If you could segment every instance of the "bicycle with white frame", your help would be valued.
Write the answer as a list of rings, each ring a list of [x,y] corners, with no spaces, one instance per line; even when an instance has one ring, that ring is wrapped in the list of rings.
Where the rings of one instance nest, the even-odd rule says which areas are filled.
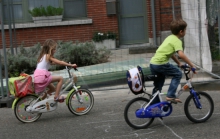
[[[42,95],[33,94],[29,94],[24,97],[18,98],[15,99],[13,103],[12,108],[14,109],[14,113],[17,119],[22,122],[27,123],[33,122],[39,119],[42,114],[43,113],[50,112],[56,110],[58,103],[57,101],[54,101],[54,95],[49,96],[47,93],[47,97],[43,100],[41,99],[44,94],[46,91],[40,94]],[[58,98],[71,87],[73,88],[68,92],[66,99],[65,97],[65,100],[66,104],[71,112],[76,115],[83,115],[88,113],[92,108],[94,104],[94,97],[92,93],[88,89],[84,89],[79,86],[76,86],[75,82],[76,84],[77,79],[76,75],[70,73],[71,68],[70,67],[66,67],[67,73],[68,71],[69,76],[68,80],[62,86],[62,88]],[[76,68],[73,70],[77,70]]]
[[[146,128],[154,121],[154,118],[160,118],[168,116],[172,113],[172,103],[178,103],[176,102],[168,101],[164,101],[162,96],[166,95],[166,93],[161,92],[158,90],[155,94],[151,95],[150,93],[147,93],[145,87],[141,93],[144,95],[142,97],[138,97],[131,100],[126,106],[124,112],[124,117],[127,124],[133,128],[137,129],[141,129]],[[190,66],[186,65],[181,68],[183,68],[186,79],[186,83],[178,92],[177,96],[178,98],[181,94],[180,92],[185,91],[183,90],[189,89],[189,95],[186,99],[184,106],[184,111],[187,118],[191,121],[195,123],[199,123],[207,121],[212,115],[212,114],[214,110],[214,103],[210,95],[205,92],[201,92],[201,91],[196,92],[192,86],[191,81],[191,80],[188,75],[190,72]],[[159,80],[159,76],[151,75],[146,76],[152,81],[155,80]],[[160,102],[159,102],[155,104],[150,104],[157,98],[155,97],[159,97]],[[143,73],[141,68],[139,67],[141,76],[142,74],[142,79],[144,82],[144,78]],[[145,97],[146,94],[149,97]]]

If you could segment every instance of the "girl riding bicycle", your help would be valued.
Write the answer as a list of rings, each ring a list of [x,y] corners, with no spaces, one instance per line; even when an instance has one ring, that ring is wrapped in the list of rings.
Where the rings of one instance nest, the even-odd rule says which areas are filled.
[[[57,44],[54,40],[50,39],[49,39],[45,41],[42,47],[42,49],[39,56],[37,60],[37,65],[36,69],[34,73],[34,81],[35,91],[36,93],[40,93],[44,91],[46,87],[49,89],[45,94],[42,99],[44,99],[47,95],[48,94],[52,94],[50,93],[55,92],[54,100],[57,101],[62,101],[65,99],[63,98],[58,98],[63,82],[63,77],[61,76],[51,76],[51,74],[48,70],[52,64],[56,64],[75,68],[78,66],[75,64],[69,64],[63,61],[57,60],[59,59],[54,58],[54,54],[56,51]],[[52,83],[54,82],[58,82],[56,86],[56,88]]]

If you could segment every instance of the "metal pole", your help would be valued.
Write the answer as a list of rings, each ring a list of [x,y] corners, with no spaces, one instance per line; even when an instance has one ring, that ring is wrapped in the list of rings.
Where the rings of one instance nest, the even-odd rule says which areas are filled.
[[[11,12],[10,8],[11,10],[10,6],[11,8],[11,3],[9,3],[9,0],[7,0],[7,7],[8,19],[9,33],[10,38],[10,42],[11,54],[15,55],[14,54],[13,46],[12,39],[12,35],[11,22]]]
[[[6,47],[5,42],[5,38],[4,27],[4,23],[3,25],[4,21],[4,16],[3,11],[4,13],[3,6],[4,0],[2,0],[1,9],[2,9],[1,14],[2,20],[1,18],[2,22],[1,27],[2,31],[1,29],[2,35],[2,42],[3,46],[2,44],[3,49],[4,61],[5,66],[4,64],[5,69],[4,67],[5,73],[5,77],[6,87],[6,91],[7,93],[8,91],[8,75],[7,60]],[[7,94],[8,96],[6,97],[10,98],[9,97],[8,93]]]
[[[204,67],[202,65],[202,52],[201,39],[202,41],[201,36],[201,32],[202,34],[201,29],[201,17],[200,4],[200,0],[198,0],[198,18],[199,22],[198,20],[199,24],[198,28],[199,34],[199,48],[200,54],[199,52],[200,56],[200,67]]]
[[[0,0],[0,6],[1,12],[0,10],[2,20],[1,18],[1,25],[2,39],[3,41],[4,39],[3,38],[4,32],[3,34],[4,30],[3,28],[4,28],[3,11],[3,1]],[[3,83],[2,72],[2,66],[1,62],[0,62],[0,73],[1,87],[1,95],[4,99],[3,87],[4,87]],[[4,45],[3,42],[2,40],[2,44],[3,45]],[[0,55],[0,61],[1,61],[1,57]]]
[[[13,49],[15,46],[16,55],[17,53],[17,47],[16,36],[16,32],[14,18],[14,10],[12,2],[12,0],[10,1],[12,5],[11,9],[12,7],[12,17],[13,31],[13,47],[14,45]]]
[[[220,0],[218,0],[218,33],[219,37],[218,35],[219,45],[219,55],[220,53]]]
[[[175,8],[174,1],[175,0],[172,0],[172,10],[173,16],[173,20],[175,20],[175,11],[174,6]]]
[[[3,11],[4,13],[3,6],[4,0],[2,0],[0,1],[1,3],[0,2],[1,9],[0,7],[1,11],[1,25],[2,39],[2,48],[5,48],[5,38],[4,23],[4,17],[3,19],[4,16]],[[0,58],[0,72],[1,86],[2,97],[4,98],[4,94],[3,91],[4,93],[3,89],[4,85],[3,84],[2,72],[2,68],[1,57]],[[7,67],[7,63],[4,64],[6,64],[5,67]]]
[[[152,16],[152,20],[153,34],[153,40],[154,44],[152,45],[157,46],[157,43],[156,38],[157,40],[156,35],[156,28],[155,15],[155,7],[154,0],[151,0],[151,8]]]

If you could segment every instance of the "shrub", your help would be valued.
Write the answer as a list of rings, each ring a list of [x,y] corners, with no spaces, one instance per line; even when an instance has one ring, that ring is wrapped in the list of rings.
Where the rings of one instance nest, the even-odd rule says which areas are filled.
[[[117,34],[113,32],[109,31],[107,33],[97,32],[96,31],[93,35],[93,38],[92,38],[94,42],[100,42],[106,39],[110,39],[114,40],[117,39]]]
[[[111,54],[111,51],[104,48],[96,49],[95,45],[91,42],[81,43],[78,42],[74,43],[72,41],[68,42],[59,41],[58,44],[57,50],[54,57],[60,60],[68,62],[75,63],[79,66],[86,66],[107,62]],[[32,47],[28,48],[26,48],[22,45],[19,47],[20,53],[16,55],[12,55],[11,53],[7,52],[7,60],[8,58],[7,64],[9,77],[15,77],[19,76],[20,73],[24,72],[28,74],[33,74],[37,64],[37,58],[38,58],[41,47],[40,42]],[[54,65],[56,66],[51,66],[50,70],[57,70],[64,69],[64,66]],[[1,63],[3,63],[4,64],[3,57]],[[4,65],[2,67],[3,71],[4,69]]]
[[[29,74],[33,74],[34,69],[35,70],[37,62],[36,59],[37,58],[40,47],[40,44],[37,44],[32,47],[27,49],[22,46],[24,45],[22,45],[19,47],[20,53],[16,55],[12,55],[11,53],[7,52],[7,58],[8,76],[11,77],[16,77],[20,75],[20,73],[24,72]],[[3,65],[3,69],[4,71],[4,67]],[[3,62],[2,62],[3,64],[5,63]]]
[[[61,41],[57,43],[59,44],[58,46],[56,54],[55,52],[55,57],[64,61],[68,62],[75,63],[79,66],[85,66],[97,64],[107,62],[111,54],[111,51],[105,48],[102,48],[96,49],[94,43],[90,42],[81,43],[77,42],[76,43],[70,42],[63,42]],[[56,66],[56,69],[63,69],[63,66]]]
[[[42,7],[35,7],[34,9],[30,10],[27,11],[32,15],[30,16],[34,17],[45,16],[49,16],[62,15],[63,13],[63,8],[58,7],[58,8],[51,6],[44,7],[40,6]]]
[[[218,28],[215,28],[214,32],[215,34],[215,39],[213,43],[210,43],[210,48],[212,59],[213,61],[218,60],[220,60],[220,56],[219,43],[219,39]]]

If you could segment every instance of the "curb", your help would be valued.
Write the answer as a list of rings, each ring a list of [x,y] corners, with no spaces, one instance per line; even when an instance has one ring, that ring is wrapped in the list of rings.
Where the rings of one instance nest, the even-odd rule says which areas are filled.
[[[14,100],[14,98],[10,97],[4,97],[6,98],[1,98],[0,101],[0,108],[4,107],[11,108]]]
[[[205,82],[192,82],[193,88],[195,88],[196,91],[212,91],[219,90],[220,92],[220,87],[219,83],[220,85],[220,80],[213,80],[215,81],[211,81],[207,82],[209,81]],[[185,84],[181,84],[181,86],[183,85]]]
[[[129,54],[137,54],[150,53],[155,53],[158,47],[154,47],[150,46],[152,47],[133,47],[129,48]]]

